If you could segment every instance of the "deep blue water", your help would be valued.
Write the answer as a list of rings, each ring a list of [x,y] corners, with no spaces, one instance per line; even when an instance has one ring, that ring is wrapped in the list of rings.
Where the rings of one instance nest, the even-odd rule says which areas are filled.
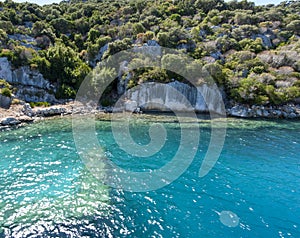
[[[71,128],[71,120],[56,119],[38,123],[14,130],[0,133],[0,236],[7,237],[221,237],[300,237],[300,121],[262,121],[229,119],[225,143],[218,162],[205,177],[199,178],[198,173],[208,145],[211,131],[209,121],[200,122],[200,141],[194,161],[179,178],[163,188],[146,192],[130,192],[103,184],[90,173],[76,151]],[[161,151],[149,157],[138,157],[127,154],[116,144],[110,126],[110,122],[98,121],[96,126],[98,138],[106,156],[121,167],[134,171],[149,171],[157,169],[171,161],[177,150],[180,142],[180,126],[176,123],[164,123],[167,133],[167,140]],[[142,145],[150,142],[148,131],[151,121],[137,120],[131,128],[131,134],[134,140]],[[185,125],[192,134],[195,127],[194,123],[189,123]]]

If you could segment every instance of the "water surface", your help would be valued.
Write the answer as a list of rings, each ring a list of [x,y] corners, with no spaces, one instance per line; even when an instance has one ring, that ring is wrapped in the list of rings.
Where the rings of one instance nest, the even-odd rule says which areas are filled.
[[[92,176],[77,153],[72,134],[71,119],[55,119],[34,124],[15,130],[0,133],[0,231],[2,237],[38,237],[42,235],[50,237],[209,237],[300,237],[300,149],[300,121],[274,121],[229,119],[225,144],[221,155],[215,167],[203,178],[198,177],[198,172],[208,146],[211,131],[209,119],[199,121],[201,138],[195,159],[186,171],[175,181],[160,189],[147,192],[128,192],[121,189],[116,189],[103,184]],[[149,142],[148,128],[153,122],[162,121],[167,131],[167,140],[161,151],[148,158],[142,158],[126,154],[115,142],[109,121],[96,121],[97,138],[104,149],[106,156],[120,166],[133,171],[149,171],[159,168],[169,162],[177,151],[180,140],[180,126],[169,116],[165,118],[152,116],[148,118],[136,118],[131,127],[131,135],[137,143],[145,144]],[[183,125],[193,132],[194,124],[190,122]],[[220,126],[224,126],[224,122],[220,122]]]

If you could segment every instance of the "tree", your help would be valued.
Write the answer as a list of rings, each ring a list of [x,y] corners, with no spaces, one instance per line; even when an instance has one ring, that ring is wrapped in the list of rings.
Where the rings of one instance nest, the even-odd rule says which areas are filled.
[[[47,76],[52,82],[57,82],[61,88],[63,84],[65,88],[68,86],[74,89],[77,89],[84,78],[88,73],[90,69],[86,64],[81,61],[77,53],[71,48],[61,43],[57,43],[56,45],[49,48],[46,54],[46,58],[49,62],[50,66],[49,67],[48,72],[44,72]],[[59,96],[64,97],[64,93]],[[62,94],[65,91],[61,91]],[[66,90],[69,91],[71,90]]]

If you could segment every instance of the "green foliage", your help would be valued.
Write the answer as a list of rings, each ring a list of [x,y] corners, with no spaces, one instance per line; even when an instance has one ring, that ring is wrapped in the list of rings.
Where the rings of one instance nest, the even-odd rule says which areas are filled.
[[[0,79],[0,88],[11,88],[11,86],[6,80],[2,79]]]
[[[13,51],[12,51],[8,49],[2,49],[2,51],[0,53],[0,57],[7,57],[8,59],[8,60],[12,61],[14,59],[14,55]]]
[[[66,99],[70,99],[70,98],[74,99],[76,96],[76,91],[73,87],[69,86],[66,84],[62,84],[57,91],[55,97],[56,95],[56,98]]]
[[[14,24],[13,26],[12,22],[8,21],[0,20],[0,29],[1,29],[7,33],[9,34],[13,34],[14,32]]]
[[[3,49],[0,54],[0,57],[6,57],[11,61],[13,66],[16,67],[24,66],[25,65],[29,65],[31,61],[37,54],[33,49],[24,47],[25,46],[16,46],[11,50],[7,49]]]
[[[109,55],[113,55],[121,51],[126,50],[130,48],[132,44],[131,40],[129,38],[125,38],[122,40],[117,40],[108,44],[108,49],[105,53],[103,57],[103,58],[107,58]]]
[[[285,27],[289,30],[292,31],[296,34],[300,34],[300,20],[295,20],[291,22]]]
[[[138,77],[138,82],[139,84],[145,82],[151,81],[155,82],[166,83],[170,81],[170,80],[167,74],[166,70],[155,67],[155,68],[150,69],[145,72]]]
[[[132,87],[144,81],[156,81],[166,83],[174,79],[187,82],[181,75],[190,75],[198,84],[216,82],[224,87],[230,98],[245,103],[267,103],[280,104],[299,97],[300,75],[299,57],[300,53],[300,41],[297,37],[300,33],[300,4],[296,1],[284,2],[280,5],[256,6],[251,1],[195,0],[172,1],[154,0],[103,1],[89,0],[85,2],[77,0],[68,3],[53,4],[41,6],[29,3],[16,3],[12,1],[1,2],[0,23],[0,57],[7,57],[14,68],[26,65],[38,70],[49,80],[57,86],[56,93],[57,98],[73,98],[81,82],[91,70],[87,64],[102,61],[119,52],[133,47],[138,47],[151,40],[155,40],[161,46],[187,51],[196,61],[191,63],[179,54],[167,54],[162,57],[162,66],[175,68],[178,72],[176,73],[156,68],[137,68],[132,70],[127,87]],[[104,82],[99,82],[101,77],[112,77],[115,73],[115,69],[96,69],[98,79],[93,81],[92,86],[97,93]],[[287,75],[277,73],[281,70],[275,67],[287,66],[295,70]],[[150,59],[128,62],[128,66],[145,65]],[[115,81],[106,89],[105,93],[109,98],[116,87]],[[108,47],[101,59],[95,57],[106,43]],[[266,46],[265,37],[269,38],[270,48]],[[108,105],[112,100],[103,103]]]
[[[3,45],[5,45],[7,43],[8,39],[8,37],[5,31],[1,29],[0,30],[0,46]]]
[[[222,65],[217,62],[213,63],[206,64],[204,67],[203,66],[204,70],[208,70],[207,71],[214,81],[216,83],[219,85],[223,85],[225,82],[225,76],[222,70]]]
[[[180,15],[176,13],[177,14],[172,14],[170,17],[170,19],[179,23],[180,23],[181,19],[181,16]]]
[[[10,97],[12,96],[12,93],[10,89],[5,87],[6,88],[2,88],[1,91],[1,93],[3,96]]]
[[[231,90],[231,96],[236,100],[240,102],[247,103],[261,104],[265,104],[269,102],[269,98],[268,97],[264,95],[264,85],[256,80],[256,79],[249,77],[248,78],[244,78],[239,81],[239,87]]]
[[[91,81],[91,86],[95,95],[102,95],[100,94],[107,95],[112,89],[110,84],[108,83],[115,79],[116,75],[116,70],[113,68],[104,67],[100,66],[97,66],[93,72],[93,75]],[[105,89],[105,86],[109,86],[107,87]]]
[[[30,104],[31,108],[38,107],[47,107],[51,106],[51,104],[47,102],[30,102]]]
[[[7,80],[1,79],[0,80],[0,94],[4,95],[2,96],[10,97],[12,96],[12,92],[11,90],[12,86],[7,82],[5,81]]]
[[[261,52],[264,48],[262,43],[262,39],[260,38],[255,39],[255,40],[247,38],[245,38],[239,42],[240,47],[244,50],[246,51],[250,51],[256,53],[257,53]]]
[[[233,38],[228,37],[230,36],[224,35],[226,36],[219,37],[216,42],[217,42],[217,46],[221,51],[222,52],[224,53],[232,49],[238,50],[239,48],[238,42]]]

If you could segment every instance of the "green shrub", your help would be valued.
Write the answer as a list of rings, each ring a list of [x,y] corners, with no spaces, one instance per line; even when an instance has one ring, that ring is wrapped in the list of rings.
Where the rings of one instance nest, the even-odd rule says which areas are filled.
[[[0,79],[0,88],[11,88],[11,86],[6,80],[2,79]]]
[[[12,93],[10,89],[5,87],[6,88],[2,88],[1,91],[1,93],[3,96],[10,97],[12,96]]]
[[[47,107],[51,106],[51,104],[47,102],[30,102],[30,105],[32,108],[37,107]]]

